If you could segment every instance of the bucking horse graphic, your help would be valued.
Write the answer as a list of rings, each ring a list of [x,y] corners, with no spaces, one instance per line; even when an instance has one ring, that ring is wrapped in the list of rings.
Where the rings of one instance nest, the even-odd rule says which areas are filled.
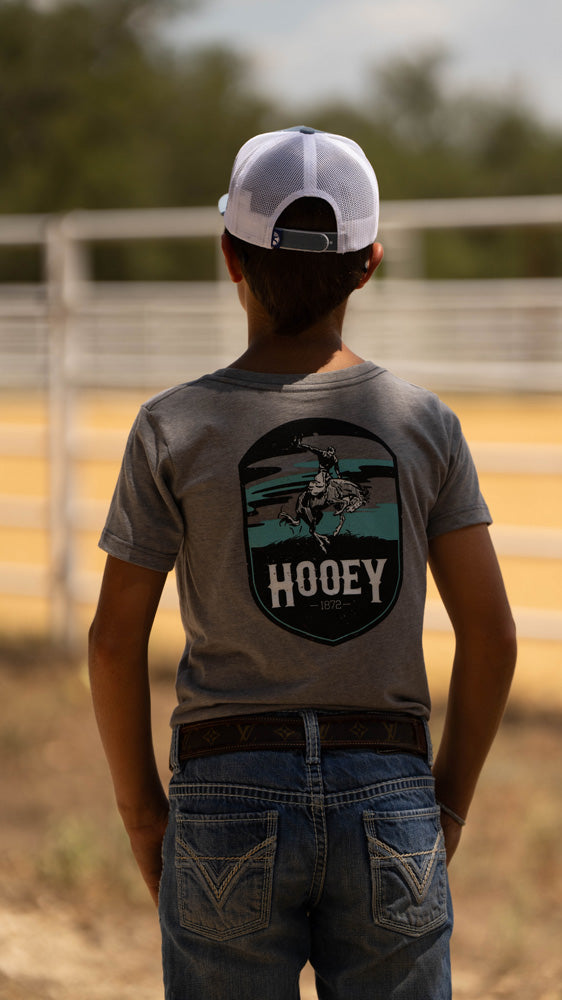
[[[328,550],[329,537],[316,530],[325,510],[331,509],[340,519],[332,537],[336,536],[340,533],[347,515],[364,506],[368,498],[367,491],[362,487],[341,477],[337,456],[334,448],[330,446],[324,450],[309,444],[303,444],[301,436],[294,441],[296,449],[311,452],[317,456],[320,468],[314,479],[310,481],[304,491],[298,496],[294,517],[282,510],[279,515],[279,523],[287,523],[296,528],[302,522],[308,525],[309,531],[324,553]]]

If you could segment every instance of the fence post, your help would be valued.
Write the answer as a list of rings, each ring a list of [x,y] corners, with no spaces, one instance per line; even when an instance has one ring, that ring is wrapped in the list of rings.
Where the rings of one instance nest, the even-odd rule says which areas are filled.
[[[73,611],[72,576],[74,549],[73,503],[71,470],[72,390],[68,359],[76,292],[73,261],[73,246],[63,217],[51,217],[45,228],[46,271],[49,337],[48,395],[49,401],[49,450],[50,590],[49,597],[51,638],[69,652],[76,644],[76,628]]]

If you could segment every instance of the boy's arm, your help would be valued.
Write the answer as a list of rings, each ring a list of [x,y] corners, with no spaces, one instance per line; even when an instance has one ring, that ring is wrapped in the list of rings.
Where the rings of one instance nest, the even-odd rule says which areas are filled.
[[[147,651],[151,629],[167,574],[142,568],[108,555],[97,611],[89,633],[89,664],[92,695],[97,722],[113,781],[118,808],[130,838],[134,855],[153,899],[157,902],[161,868],[161,845],[167,822],[168,801],[159,777],[153,749]]]
[[[428,562],[454,629],[456,646],[443,734],[433,770],[436,783],[436,799],[461,817],[466,817],[481,770],[498,728],[505,706],[516,661],[515,628],[496,555],[486,525],[479,524],[442,535],[430,540]],[[449,862],[458,844],[461,828],[445,811],[441,813]]]

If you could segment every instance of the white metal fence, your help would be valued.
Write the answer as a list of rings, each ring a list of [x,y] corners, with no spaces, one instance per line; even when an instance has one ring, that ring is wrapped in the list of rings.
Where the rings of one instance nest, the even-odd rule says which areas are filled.
[[[50,481],[47,498],[0,496],[0,527],[48,526],[50,541],[49,565],[19,565],[0,558],[0,592],[50,596],[54,636],[71,642],[75,604],[93,601],[98,580],[79,567],[75,553],[77,532],[101,525],[106,504],[73,496],[73,463],[88,456],[114,459],[123,439],[108,431],[92,436],[76,429],[74,404],[80,391],[107,387],[157,389],[225,364],[244,348],[245,325],[231,285],[225,280],[209,283],[94,283],[87,279],[86,254],[91,240],[219,236],[220,225],[214,209],[73,213],[65,217],[0,217],[0,245],[40,245],[45,259],[45,281],[35,286],[0,286],[0,385],[5,389],[44,390],[49,396],[48,425],[44,431],[10,425],[1,426],[0,454],[48,455]],[[351,301],[346,338],[357,352],[389,366],[399,374],[439,390],[562,391],[562,279],[459,282],[426,282],[416,277],[416,233],[427,228],[522,225],[559,225],[562,221],[562,197],[386,204],[380,236],[386,247],[385,277],[376,279]],[[544,558],[562,558],[562,533],[558,530],[500,529],[496,532],[500,551]],[[504,448],[482,449],[476,459],[510,471],[540,467],[550,474],[562,474],[561,448],[553,445],[544,450],[518,447],[516,456]],[[562,640],[562,613],[527,616],[526,630]],[[429,608],[434,622],[443,624],[440,611]]]
[[[208,283],[173,283],[83,284],[75,286],[71,307],[62,304],[58,315],[53,313],[44,288],[26,287],[0,289],[0,385],[26,388],[47,387],[61,378],[72,387],[127,387],[165,385],[187,376],[192,377],[229,361],[244,345],[245,325],[232,286],[224,282]],[[405,377],[426,383],[438,390],[485,388],[523,392],[558,391],[562,385],[562,279],[530,280],[425,282],[413,280],[380,279],[352,298],[347,320],[347,339],[356,351],[392,368]]]
[[[58,364],[62,364],[65,384],[125,386],[173,382],[186,365],[197,374],[228,359],[244,339],[243,320],[228,282],[194,283],[99,283],[88,281],[88,251],[92,242],[157,238],[218,237],[221,228],[217,211],[205,209],[75,212],[63,217],[0,217],[0,245],[37,245],[45,262],[45,281],[35,286],[0,286],[0,385],[43,386],[59,382]],[[431,282],[419,280],[418,234],[424,229],[463,227],[550,226],[562,224],[562,195],[531,198],[389,203],[382,210],[381,237],[387,249],[382,275],[352,300],[348,321],[348,338],[358,352],[393,366],[408,377],[429,381],[437,388],[506,388],[522,391],[558,390],[562,382],[562,279],[542,280]],[[216,273],[226,277],[219,262]]]

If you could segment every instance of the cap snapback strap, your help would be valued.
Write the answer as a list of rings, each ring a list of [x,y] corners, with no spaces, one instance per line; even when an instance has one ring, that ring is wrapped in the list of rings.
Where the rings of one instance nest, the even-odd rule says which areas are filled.
[[[273,229],[271,245],[273,249],[284,249],[318,253],[329,252],[337,252],[338,234],[334,232],[303,231],[280,228],[277,227]]]

